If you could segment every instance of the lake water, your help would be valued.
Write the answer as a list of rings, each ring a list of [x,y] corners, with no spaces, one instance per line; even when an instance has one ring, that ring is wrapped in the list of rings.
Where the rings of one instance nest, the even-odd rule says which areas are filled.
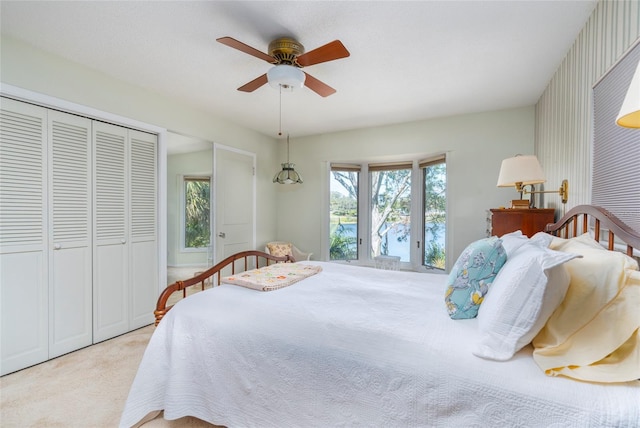
[[[399,229],[398,231],[391,229],[387,234],[386,242],[388,250],[387,255],[401,256],[401,261],[410,262],[410,240],[402,241],[398,241],[397,237],[402,234],[403,230]],[[356,237],[356,224],[350,223],[352,224],[343,224],[346,236],[352,237]],[[440,246],[444,248],[445,244],[444,232],[438,235],[435,240]],[[429,240],[433,238],[428,235]]]

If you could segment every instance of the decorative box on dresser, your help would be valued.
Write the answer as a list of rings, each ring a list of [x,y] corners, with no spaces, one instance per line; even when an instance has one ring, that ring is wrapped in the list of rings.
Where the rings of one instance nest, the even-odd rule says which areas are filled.
[[[514,209],[501,208],[490,210],[492,214],[491,219],[492,235],[499,236],[519,230],[524,234],[530,237],[536,233],[542,231],[547,224],[554,222],[554,209]]]

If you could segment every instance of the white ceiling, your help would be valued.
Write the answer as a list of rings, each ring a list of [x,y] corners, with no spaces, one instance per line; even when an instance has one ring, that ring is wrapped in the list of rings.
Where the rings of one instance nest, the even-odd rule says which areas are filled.
[[[266,72],[270,64],[214,41],[227,35],[266,53],[268,42],[280,36],[293,36],[309,51],[339,38],[350,52],[351,57],[307,67],[303,70],[338,90],[326,99],[307,89],[282,95],[283,129],[294,137],[468,113],[534,105],[596,5],[596,0],[490,1],[258,1],[127,1],[0,1],[1,33],[114,77],[182,101],[275,138],[279,129],[279,92],[267,85],[249,94],[235,89]]]

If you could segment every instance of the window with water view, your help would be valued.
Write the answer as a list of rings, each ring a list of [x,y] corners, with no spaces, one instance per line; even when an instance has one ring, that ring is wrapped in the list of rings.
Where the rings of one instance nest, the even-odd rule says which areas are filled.
[[[370,240],[371,244],[371,258],[381,255],[399,256],[401,262],[410,262],[411,202],[411,186],[412,164],[407,163],[398,165],[369,165],[371,196],[370,216],[371,222]]]
[[[424,227],[423,240],[424,244],[422,253],[423,265],[444,270],[446,261],[445,254],[446,210],[446,164],[443,159],[438,159],[434,161],[421,163],[421,167],[423,174],[423,187],[424,191],[423,200]]]
[[[356,166],[332,166],[332,178],[330,186],[330,260],[353,260],[358,259],[358,186],[360,167]]]
[[[330,185],[330,260],[371,260],[380,254],[400,257],[401,262],[420,264],[428,268],[445,269],[446,201],[446,165],[444,155],[429,160],[367,165],[351,164],[332,165]],[[367,190],[361,188],[361,170],[368,171],[365,182]],[[367,209],[359,209],[358,201],[369,200]],[[412,195],[421,195],[422,203],[412,202]],[[368,249],[363,255],[358,251],[361,245]],[[416,179],[420,173],[423,180]]]

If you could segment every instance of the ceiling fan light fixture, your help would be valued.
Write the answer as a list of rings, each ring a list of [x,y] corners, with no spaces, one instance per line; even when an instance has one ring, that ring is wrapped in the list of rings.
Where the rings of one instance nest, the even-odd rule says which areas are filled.
[[[297,67],[291,65],[281,64],[273,67],[267,72],[267,78],[269,83],[273,88],[291,91],[302,88],[305,81],[305,73]]]

